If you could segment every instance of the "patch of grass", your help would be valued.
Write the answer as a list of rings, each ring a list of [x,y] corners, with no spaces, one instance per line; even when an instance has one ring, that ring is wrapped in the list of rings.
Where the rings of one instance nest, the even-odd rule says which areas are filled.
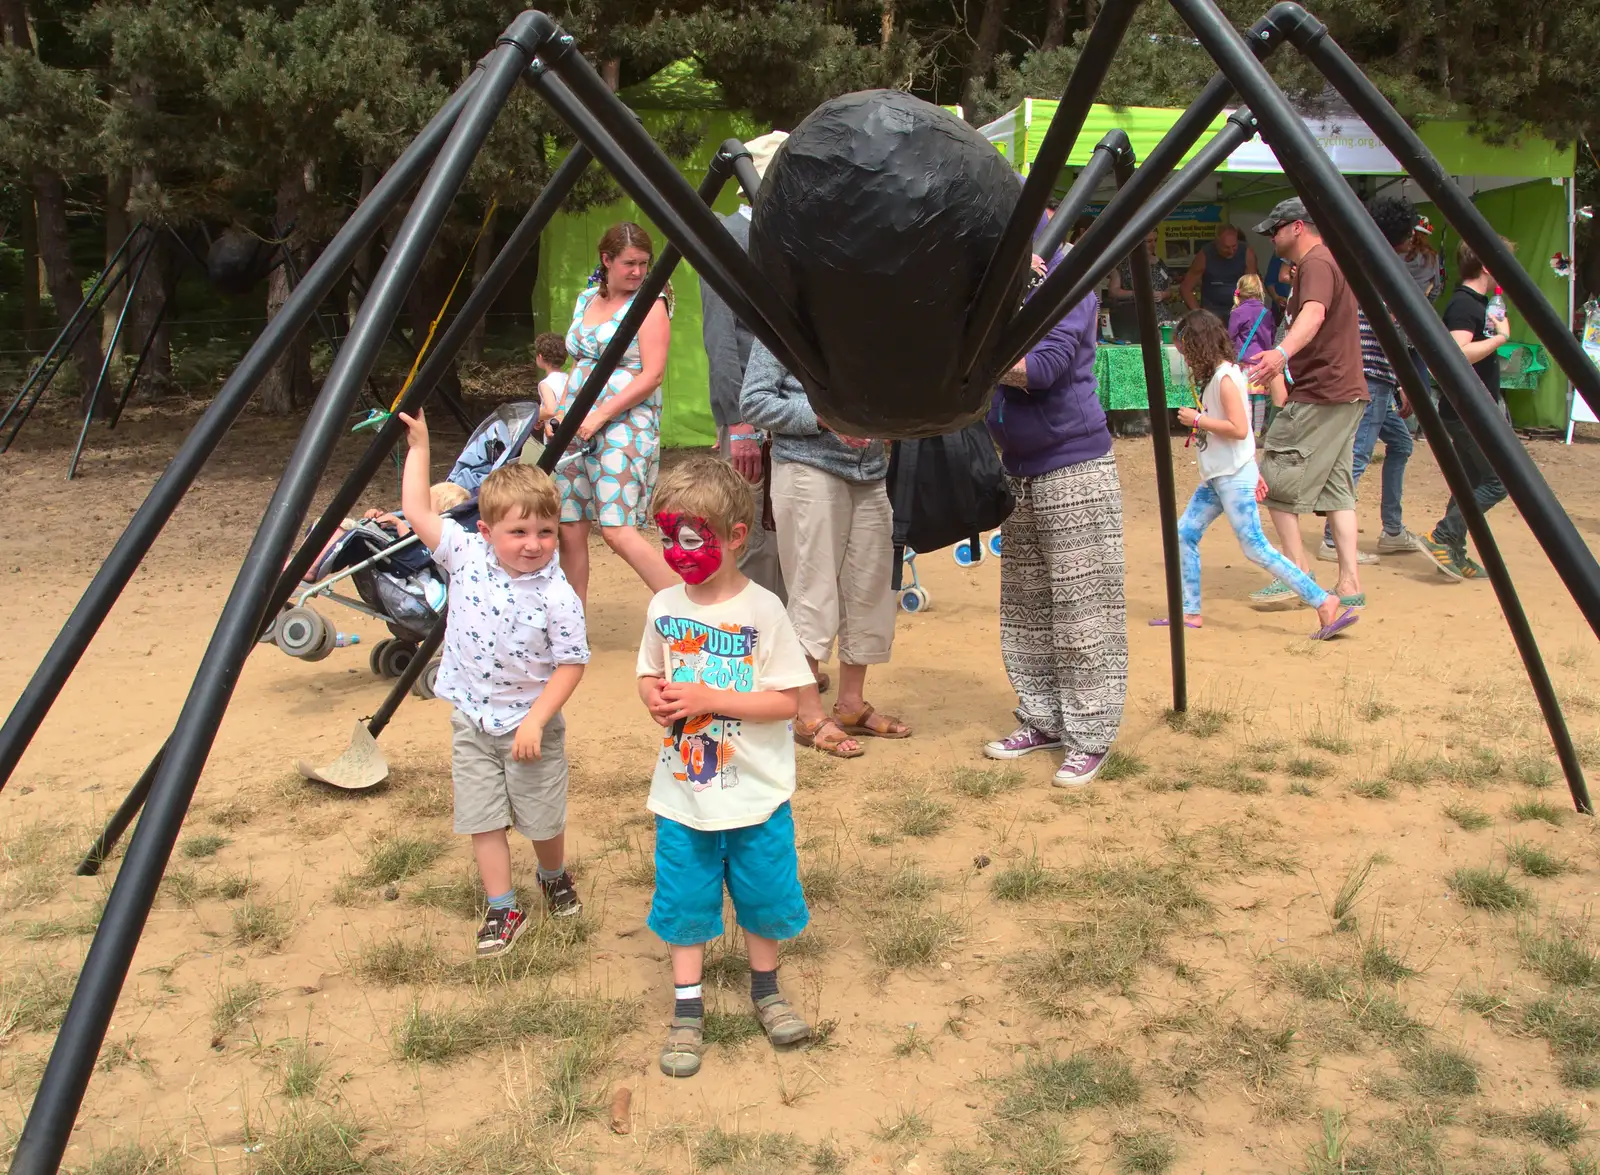
[[[1553,786],[1559,778],[1555,765],[1542,755],[1532,752],[1523,752],[1513,761],[1512,772],[1515,778],[1524,785],[1537,790],[1542,790]]]
[[[1593,1089],[1600,1088],[1600,1057],[1586,1056],[1563,1057],[1559,1069],[1559,1076],[1562,1084],[1568,1088],[1583,1089]]]
[[[1098,778],[1105,781],[1113,781],[1134,778],[1145,773],[1147,769],[1145,761],[1136,754],[1113,747],[1107,754],[1098,774]]]
[[[1464,904],[1470,907],[1492,911],[1506,911],[1523,908],[1531,904],[1531,895],[1525,890],[1509,881],[1507,871],[1483,867],[1460,867],[1447,878],[1448,886]]]
[[[1429,782],[1436,777],[1434,761],[1403,752],[1391,759],[1386,770],[1385,777],[1396,783],[1420,786]]]
[[[364,869],[360,877],[366,884],[373,887],[396,883],[426,871],[445,853],[447,846],[440,840],[393,833],[376,836],[364,856]]]
[[[124,1066],[131,1064],[148,1070],[148,1062],[138,1053],[133,1035],[126,1035],[119,1041],[107,1040],[102,1046],[98,1060],[98,1067],[105,1072],[111,1072]]]
[[[547,990],[514,989],[495,999],[458,1003],[430,1009],[414,1002],[395,1032],[395,1051],[405,1061],[444,1063],[491,1045],[507,1045],[532,1037],[567,1041],[580,1036],[607,1039],[616,1032],[628,1004],[596,997],[576,997]]]
[[[898,1058],[906,1059],[919,1052],[930,1059],[933,1054],[930,1042],[920,1033],[916,1024],[908,1024],[906,1028],[906,1034],[893,1045],[892,1053]]]
[[[1503,763],[1497,750],[1491,747],[1480,745],[1471,748],[1464,756],[1454,759],[1442,760],[1439,773],[1447,780],[1462,786],[1478,788],[1499,777],[1503,768]]]
[[[1557,828],[1563,824],[1568,814],[1566,810],[1552,804],[1541,797],[1530,797],[1513,803],[1507,810],[1507,815],[1517,822],[1542,821]]]
[[[182,906],[192,909],[202,900],[214,892],[211,884],[192,873],[182,870],[169,869],[161,879],[159,893]]]
[[[287,909],[275,904],[261,903],[248,899],[232,911],[233,940],[240,945],[260,945],[269,950],[278,950],[292,930],[291,921]]]
[[[316,1053],[308,1039],[301,1038],[290,1041],[284,1050],[283,1057],[282,1082],[279,1092],[290,1098],[303,1098],[315,1096],[330,1063],[327,1055]]]
[[[1378,721],[1396,712],[1396,708],[1385,702],[1374,692],[1369,694],[1368,698],[1355,708],[1358,717],[1367,722],[1373,722]]]
[[[1284,766],[1284,771],[1292,777],[1318,779],[1325,778],[1332,773],[1332,768],[1324,761],[1310,757],[1295,756],[1288,759]]]
[[[26,941],[42,941],[93,934],[98,927],[104,913],[107,896],[103,895],[94,902],[78,906],[72,913],[62,917],[37,921],[26,921],[16,924],[16,928]]]
[[[330,901],[339,908],[353,908],[367,904],[371,897],[370,891],[363,884],[360,877],[344,872],[329,893]]]
[[[242,798],[235,798],[212,808],[207,814],[208,821],[220,827],[231,830],[248,823],[257,815],[258,804]]]
[[[634,888],[653,889],[656,881],[656,867],[653,853],[641,851],[636,853],[631,851],[627,855],[625,865],[617,871],[617,878],[620,883]]]
[[[414,785],[400,789],[399,808],[407,815],[420,818],[444,816],[451,814],[453,807],[453,794],[446,770],[443,778],[431,776]]]
[[[59,1027],[71,997],[76,980],[73,973],[50,960],[37,959],[13,971],[0,972],[0,1041],[14,1030],[52,1032]]]
[[[1283,960],[1278,963],[1278,972],[1294,991],[1303,998],[1318,1000],[1344,999],[1352,987],[1352,975],[1347,969],[1316,959],[1305,960]]]
[[[750,970],[747,955],[738,948],[736,936],[727,935],[710,943],[704,957],[702,972],[702,982],[705,986],[730,990],[746,986]]]
[[[1303,741],[1312,748],[1336,755],[1343,756],[1353,752],[1354,744],[1345,734],[1342,726],[1328,727],[1319,722],[1305,737]]]
[[[385,987],[427,983],[448,978],[453,965],[440,953],[431,936],[412,937],[401,933],[395,933],[385,938],[374,940],[363,946],[352,962],[351,969],[359,980]]]
[[[245,896],[251,890],[253,883],[251,878],[245,874],[223,874],[217,878],[213,887],[214,895],[225,900],[236,900]]]
[[[825,1139],[814,1148],[810,1157],[810,1168],[814,1175],[841,1175],[848,1170],[850,1158],[849,1152],[841,1149],[833,1139]]]
[[[1054,897],[1061,894],[1065,882],[1058,872],[1044,865],[1035,854],[1010,866],[996,874],[992,883],[992,891],[995,898],[1000,901],[1021,902]]]
[[[880,965],[890,968],[926,965],[935,962],[960,937],[960,922],[956,916],[943,910],[927,911],[889,908],[876,918],[866,935],[869,952]]]
[[[1341,885],[1328,912],[1330,920],[1337,929],[1343,930],[1352,926],[1351,917],[1377,860],[1376,855],[1370,855],[1354,865]]]
[[[895,902],[920,902],[939,890],[942,883],[916,860],[906,859],[897,864],[888,874],[874,879],[872,886],[875,896],[881,900]]]
[[[805,899],[809,903],[835,904],[844,896],[846,872],[839,855],[836,851],[831,857],[813,857],[801,863],[800,878]]]
[[[160,1175],[177,1169],[179,1160],[172,1150],[165,1148],[151,1148],[139,1143],[129,1143],[97,1153],[86,1166],[73,1169],[73,1175]]]
[[[1406,1051],[1401,1058],[1401,1063],[1417,1092],[1424,1097],[1455,1096],[1468,1096],[1476,1093],[1480,1087],[1476,1062],[1463,1051],[1447,1046],[1424,1045]]]
[[[487,899],[476,870],[468,869],[446,880],[430,882],[408,892],[407,897],[410,902],[440,911],[461,919],[476,922],[481,920],[487,908]]]
[[[231,838],[220,834],[210,833],[202,833],[185,838],[181,845],[181,850],[184,857],[192,859],[209,858],[231,843]]]
[[[954,810],[950,804],[927,792],[914,792],[899,797],[889,805],[888,811],[893,829],[898,835],[916,838],[924,838],[934,836],[945,830],[951,822]]]
[[[1474,989],[1461,991],[1456,998],[1457,1004],[1464,1009],[1475,1013],[1487,1019],[1498,1018],[1511,1009],[1511,1005],[1502,994],[1489,991],[1481,987]]]
[[[1458,825],[1462,830],[1471,832],[1483,830],[1492,824],[1492,819],[1485,811],[1475,806],[1454,801],[1443,809],[1444,814]]]
[[[1352,783],[1349,789],[1351,793],[1361,798],[1369,799],[1386,800],[1392,798],[1394,793],[1389,781],[1379,778],[1373,778]]]
[[[1287,791],[1292,794],[1314,799],[1318,793],[1318,789],[1312,785],[1302,781],[1296,781],[1288,784]]]
[[[1563,1055],[1587,1055],[1600,1054],[1600,1000],[1587,993],[1570,992],[1560,995],[1540,996],[1524,1009],[1523,1024],[1531,1032],[1546,1039],[1554,1051]]]
[[[794,1171],[806,1156],[806,1147],[797,1137],[788,1133],[727,1131],[713,1125],[690,1148],[693,1167],[696,1172],[718,1170],[734,1175],[782,1175]]]
[[[254,1011],[271,993],[257,980],[249,979],[235,984],[223,980],[213,997],[211,1023],[215,1044],[239,1023],[250,1016]]]
[[[1363,979],[1380,981],[1393,984],[1414,976],[1416,972],[1393,954],[1382,940],[1375,936],[1363,945],[1359,965]]]
[[[1393,995],[1386,992],[1374,992],[1369,989],[1346,999],[1346,1008],[1352,1019],[1362,1030],[1390,1044],[1402,1044],[1416,1041],[1425,1034],[1425,1027],[1412,1018],[1406,1008]]]
[[[382,1169],[384,1165],[357,1156],[363,1133],[362,1128],[351,1120],[327,1108],[296,1103],[257,1142],[254,1170],[272,1175],[358,1175]]]
[[[1554,877],[1573,870],[1573,866],[1567,859],[1558,857],[1543,847],[1525,842],[1509,842],[1506,847],[1507,859],[1528,876],[1542,878]]]
[[[1552,982],[1575,987],[1594,987],[1600,984],[1600,957],[1581,936],[1563,933],[1559,927],[1551,926],[1540,932],[1527,925],[1519,927],[1518,939],[1521,955],[1526,964]]]
[[[1003,1095],[997,1111],[1001,1118],[1013,1120],[1027,1119],[1043,1113],[1062,1113],[1103,1106],[1121,1107],[1135,1104],[1143,1096],[1140,1083],[1128,1061],[1120,1055],[1110,1051],[1079,1052],[1065,1058],[1030,1054],[1019,1069],[1000,1079]]]
[[[1176,1160],[1176,1147],[1170,1135],[1141,1128],[1133,1133],[1117,1136],[1114,1140],[1114,1148],[1117,1158],[1118,1170],[1126,1175],[1165,1175]]]
[[[759,1020],[753,1012],[728,1012],[707,1008],[703,1031],[705,1043],[713,1045],[736,1046],[761,1036],[763,1031]]]
[[[1017,790],[1025,784],[1027,776],[1018,768],[992,769],[982,769],[962,766],[951,769],[947,776],[951,790],[970,799],[985,800]]]
[[[1581,1141],[1586,1132],[1580,1123],[1574,1121],[1563,1107],[1551,1105],[1539,1108],[1527,1113],[1516,1115],[1516,1124],[1519,1133],[1552,1149],[1566,1150]]]
[[[892,1119],[880,1119],[873,1136],[882,1141],[895,1144],[916,1143],[931,1136],[933,1132],[932,1123],[926,1115],[915,1109],[901,1108]]]

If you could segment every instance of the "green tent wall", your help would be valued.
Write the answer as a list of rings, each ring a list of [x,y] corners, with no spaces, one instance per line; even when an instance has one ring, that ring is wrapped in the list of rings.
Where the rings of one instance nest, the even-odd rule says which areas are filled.
[[[639,115],[645,129],[654,134],[682,120],[701,136],[694,154],[678,163],[693,187],[698,185],[721,143],[731,137],[746,141],[768,131],[744,114],[727,110],[720,89],[703,78],[691,61],[674,63],[647,80],[618,94]],[[631,200],[624,199],[582,213],[559,213],[541,237],[538,274],[533,301],[536,330],[567,334],[574,304],[598,261],[595,244],[613,223],[634,220],[651,232],[658,255],[667,239]],[[686,262],[680,264],[671,283],[675,297],[671,349],[662,388],[662,443],[668,447],[690,447],[714,444],[716,431],[709,404],[707,359],[702,342],[699,279]],[[718,213],[732,213],[739,201],[736,184],[730,183],[715,206]]]

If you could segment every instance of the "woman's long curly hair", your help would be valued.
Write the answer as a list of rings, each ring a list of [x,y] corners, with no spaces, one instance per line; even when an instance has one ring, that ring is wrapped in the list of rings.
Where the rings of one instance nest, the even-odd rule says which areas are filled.
[[[1233,361],[1234,353],[1226,326],[1215,314],[1203,309],[1196,309],[1186,314],[1179,322],[1175,336],[1177,345],[1184,358],[1197,389],[1204,389],[1220,365]]]

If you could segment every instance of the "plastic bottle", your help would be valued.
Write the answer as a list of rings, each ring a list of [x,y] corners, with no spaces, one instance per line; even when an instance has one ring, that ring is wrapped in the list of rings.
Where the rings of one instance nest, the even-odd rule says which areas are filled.
[[[359,644],[361,639],[359,634],[348,634],[340,632],[336,636],[335,647],[340,648],[347,647],[352,645]]]
[[[1501,287],[1496,286],[1487,306],[1487,319],[1492,322],[1497,319],[1505,319],[1507,315],[1507,310]]]

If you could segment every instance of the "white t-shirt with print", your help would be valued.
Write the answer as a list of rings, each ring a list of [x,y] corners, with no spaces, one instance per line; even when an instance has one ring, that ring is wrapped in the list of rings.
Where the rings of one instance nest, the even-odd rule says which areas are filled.
[[[657,594],[650,603],[636,671],[640,677],[658,677],[667,682],[697,682],[710,688],[741,693],[799,688],[815,681],[781,600],[751,581],[733,598],[711,606],[693,603],[680,583]],[[656,814],[697,830],[714,831],[759,825],[794,794],[795,786],[793,722],[751,722],[710,714],[663,731],[646,807]]]
[[[1237,441],[1203,430],[1197,430],[1197,461],[1202,480],[1231,476],[1239,472],[1254,458],[1256,450],[1254,435],[1249,426],[1248,378],[1237,364],[1225,361],[1216,369],[1202,394],[1202,413],[1213,419],[1227,420],[1222,401],[1221,383],[1225,376],[1232,379],[1244,404],[1247,425],[1245,437]]]
[[[448,621],[435,694],[448,700],[483,731],[496,735],[516,730],[559,664],[586,664],[590,659],[582,604],[560,568],[557,556],[536,572],[514,575],[504,570],[484,537],[445,517],[438,546],[432,553],[435,564],[449,576]]]

